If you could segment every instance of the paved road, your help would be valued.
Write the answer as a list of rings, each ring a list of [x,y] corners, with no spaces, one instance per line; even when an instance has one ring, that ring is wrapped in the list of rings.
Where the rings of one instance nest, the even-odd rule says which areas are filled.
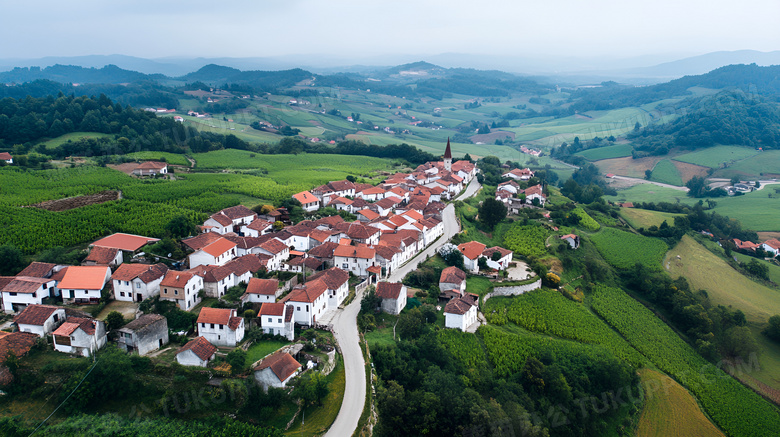
[[[360,346],[356,319],[360,308],[362,294],[357,296],[344,310],[338,310],[332,321],[334,336],[341,349],[345,366],[346,384],[343,402],[336,419],[325,435],[327,437],[340,437],[351,436],[356,428],[364,407],[366,395],[366,385],[365,364]]]
[[[359,344],[359,338],[356,319],[360,308],[361,295],[356,296],[351,304],[342,310],[336,310],[330,321],[325,318],[320,322],[332,324],[335,338],[341,349],[345,365],[346,385],[343,402],[336,419],[325,435],[327,437],[340,437],[351,436],[356,428],[364,407],[366,394],[366,386],[365,363]],[[389,281],[398,282],[410,271],[416,268],[419,263],[438,249],[460,231],[460,226],[455,215],[454,207],[450,203],[443,212],[444,234],[440,239],[390,275]],[[482,187],[475,178],[458,198],[462,199],[473,196]]]
[[[457,220],[455,213],[453,204],[449,204],[442,213],[442,217],[444,225],[444,235],[401,267],[392,272],[388,279],[389,282],[400,282],[406,274],[416,269],[419,263],[424,261],[428,257],[434,255],[439,248],[451,240],[451,238],[460,231],[460,225]],[[481,187],[475,177],[467,188],[457,199],[462,200],[475,195]]]
[[[690,190],[686,187],[682,187],[648,180],[623,176],[619,176],[615,175],[612,179],[627,180],[647,184],[651,184],[663,187],[671,188],[680,191],[687,192]]]

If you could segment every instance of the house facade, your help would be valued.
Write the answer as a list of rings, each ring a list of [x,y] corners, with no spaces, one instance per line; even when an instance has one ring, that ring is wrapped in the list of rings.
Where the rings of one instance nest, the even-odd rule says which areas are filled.
[[[70,317],[52,333],[54,350],[61,352],[87,357],[91,356],[106,344],[107,339],[106,334],[105,324],[101,321],[89,318]]]
[[[466,295],[452,299],[447,304],[444,309],[445,323],[446,328],[458,329],[465,332],[468,327],[478,322],[477,309],[478,296],[473,294],[467,293]]]
[[[190,341],[183,346],[176,355],[176,359],[179,364],[187,366],[193,366],[206,367],[210,361],[214,359],[218,348],[213,345],[204,337],[200,336]]]
[[[118,346],[125,351],[129,353],[136,353],[141,356],[158,349],[169,343],[168,325],[167,320],[164,316],[157,314],[145,314],[130,322],[118,330]]]
[[[276,301],[277,294],[279,294],[279,283],[278,279],[269,279],[251,278],[248,283],[245,294],[241,298],[242,303],[272,303]]]
[[[376,287],[376,296],[381,298],[381,310],[389,314],[398,315],[405,308],[407,301],[407,287],[401,283],[379,282]]]
[[[237,317],[235,309],[225,309],[205,307],[201,309],[197,322],[198,334],[207,339],[212,345],[221,346],[234,347],[243,340],[245,331],[244,320],[242,317]]]
[[[19,331],[24,332],[30,332],[42,337],[50,334],[65,321],[66,317],[65,309],[57,306],[32,304],[27,306],[22,312],[14,317],[14,322],[17,326]]]
[[[26,309],[29,305],[42,304],[43,297],[44,298],[56,295],[56,281],[50,278],[40,278],[24,276],[17,276],[9,281],[6,285],[2,287],[2,303],[4,312],[9,314]]]
[[[357,276],[364,277],[368,275],[368,268],[372,267],[377,265],[375,249],[367,247],[360,247],[348,245],[338,245],[334,251],[334,265],[341,269],[352,273]]]
[[[188,311],[201,302],[200,290],[204,289],[203,277],[189,272],[182,272],[169,270],[166,274],[160,284],[160,299],[176,302],[177,306],[184,311]]]
[[[69,266],[65,272],[63,279],[59,282],[58,287],[65,303],[88,304],[97,304],[101,297],[101,291],[110,279],[111,275],[111,271],[109,267],[105,266]]]
[[[168,269],[166,265],[161,263],[153,265],[139,264],[130,264],[126,263],[119,266],[116,271],[112,274],[112,282],[114,293],[114,298],[119,301],[136,302],[140,302],[148,298],[156,296],[160,293],[160,284]]]
[[[293,319],[295,310],[293,305],[288,303],[263,303],[258,314],[258,318],[260,322],[261,328],[265,334],[276,335],[282,336],[292,341],[294,337],[294,321]]]

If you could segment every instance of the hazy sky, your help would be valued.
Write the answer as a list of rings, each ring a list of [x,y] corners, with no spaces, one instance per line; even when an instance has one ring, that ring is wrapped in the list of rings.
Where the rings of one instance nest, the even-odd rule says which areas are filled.
[[[28,58],[98,54],[123,54],[150,58],[170,56],[245,57],[309,54],[334,55],[343,58],[359,58],[387,54],[427,55],[450,52],[476,54],[530,56],[623,57],[669,53],[689,55],[721,50],[751,49],[765,51],[780,50],[780,0],[661,0],[651,1],[611,0],[472,1],[452,0],[334,0],[328,1],[306,0],[212,1],[126,0],[5,0],[0,11],[0,58]]]

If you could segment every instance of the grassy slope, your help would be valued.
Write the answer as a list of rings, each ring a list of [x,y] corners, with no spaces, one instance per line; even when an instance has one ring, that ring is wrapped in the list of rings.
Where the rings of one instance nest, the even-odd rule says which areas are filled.
[[[737,162],[758,154],[758,152],[752,148],[740,146],[716,146],[710,148],[702,149],[675,157],[674,159],[678,161],[714,168],[719,168],[722,164]]]
[[[712,253],[689,236],[684,236],[678,245],[669,251],[664,261],[664,266],[673,278],[681,276],[686,277],[694,289],[704,289],[708,291],[710,297],[715,304],[731,305],[742,310],[745,314],[749,322],[760,323],[765,323],[768,318],[775,314],[780,314],[780,291],[772,289],[752,281],[735,270],[722,259]]]
[[[620,208],[620,214],[633,228],[637,229],[641,227],[648,228],[653,225],[660,226],[665,219],[669,225],[673,225],[674,217],[681,216],[681,214],[677,214],[646,210],[635,208]]]
[[[112,137],[112,135],[103,133],[89,132],[72,132],[55,138],[40,142],[44,144],[47,149],[53,149],[69,141],[76,141],[81,138],[95,138]]]
[[[682,179],[677,169],[672,162],[667,159],[665,159],[658,162],[653,169],[651,176],[651,180],[678,186],[682,186]]]
[[[692,437],[709,437],[724,436],[724,434],[713,425],[702,412],[694,397],[683,387],[666,375],[650,369],[641,369],[639,373],[641,377],[643,386],[648,394],[645,400],[645,405],[639,421],[636,433],[636,437],[662,437],[674,435]]]
[[[315,408],[308,407],[304,410],[305,418],[305,424],[300,423],[304,416],[299,414],[290,430],[286,431],[284,435],[292,437],[318,435],[323,434],[335,420],[341,407],[346,385],[346,380],[343,360],[339,355],[337,366],[326,378],[328,389],[328,393],[322,401],[322,405]]]
[[[744,180],[749,179],[764,179],[777,178],[780,174],[780,151],[774,150],[759,153],[759,154],[738,162],[726,168],[716,171],[713,176],[717,177],[730,178],[733,176],[737,176]]]
[[[166,152],[150,151],[144,151],[140,152],[136,152],[124,155],[125,156],[133,159],[142,160],[156,160],[158,161],[164,158],[168,164],[175,165],[189,166],[191,164],[184,155]]]
[[[590,149],[576,153],[576,155],[581,156],[590,161],[596,161],[606,159],[625,157],[631,156],[633,148],[628,144],[619,144],[615,145]]]

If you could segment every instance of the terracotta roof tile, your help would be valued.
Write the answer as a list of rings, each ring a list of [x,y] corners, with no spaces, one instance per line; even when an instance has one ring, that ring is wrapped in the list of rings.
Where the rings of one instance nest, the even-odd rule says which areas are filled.
[[[179,271],[169,270],[161,282],[160,286],[176,288],[184,288],[190,279],[194,276],[192,273]]]
[[[259,246],[260,248],[269,252],[273,254],[278,254],[289,248],[283,243],[276,238],[272,238],[267,241]]]
[[[221,211],[220,212],[232,220],[236,220],[247,217],[256,217],[257,215],[256,213],[243,205],[237,205],[232,207],[226,208]]]
[[[468,294],[462,297],[457,297],[449,301],[445,307],[444,313],[456,314],[461,315],[465,314],[476,304],[471,295]]]
[[[182,243],[188,246],[193,250],[198,250],[212,243],[221,238],[220,234],[213,232],[207,232],[198,235],[194,237],[182,240]]]
[[[311,276],[309,280],[322,280],[326,285],[328,289],[335,290],[340,287],[349,280],[349,273],[343,270],[336,267],[331,267],[333,268],[328,269],[313,276]]]
[[[486,247],[484,244],[474,241],[465,243],[458,245],[458,250],[466,257],[471,260],[476,260],[483,252]]]
[[[49,305],[41,305],[33,304],[27,306],[21,313],[15,316],[13,320],[17,325],[21,324],[30,325],[42,326],[51,315],[61,307]]]
[[[12,351],[16,357],[21,357],[27,354],[36,343],[39,337],[36,334],[27,332],[14,332],[0,337],[0,363],[4,363],[6,360],[9,352]]]
[[[303,191],[292,196],[293,198],[302,204],[306,205],[304,204],[319,202],[319,199],[310,192],[308,191]]]
[[[111,280],[130,281],[138,278],[145,283],[148,283],[163,277],[168,270],[168,267],[164,264],[160,263],[152,265],[144,264],[131,264],[125,263],[120,265],[112,275]]]
[[[230,323],[230,319],[234,317],[235,313],[235,310],[226,308],[217,308],[203,307],[200,312],[196,323],[203,323],[227,325]]]
[[[100,265],[107,265],[111,263],[117,256],[119,249],[98,246],[94,246],[90,251],[88,256],[84,260],[85,262],[90,261]]]
[[[299,302],[312,303],[324,293],[327,291],[327,286],[322,280],[315,280],[313,281],[309,281],[304,285],[298,286],[291,291],[281,302]]]
[[[105,284],[107,275],[110,275],[110,268],[103,266],[70,266],[65,273],[63,278],[58,285],[58,288],[63,289],[101,290]]]
[[[334,256],[354,258],[369,259],[375,258],[375,250],[372,248],[364,247],[360,247],[345,245],[338,245],[334,251]]]
[[[153,161],[147,161],[142,163],[135,167],[135,169],[149,170],[166,168],[168,164],[163,162]]]
[[[247,286],[246,292],[247,294],[270,295],[275,296],[276,293],[279,287],[279,281],[276,279],[269,279],[251,278]]]
[[[334,242],[326,242],[322,244],[313,248],[307,253],[311,256],[322,259],[329,259],[333,257],[334,250],[338,247],[338,244]]]
[[[158,241],[160,239],[122,233],[116,233],[106,237],[91,244],[93,246],[98,246],[116,248],[121,250],[133,252],[150,243]]]
[[[40,277],[39,278],[47,277],[51,276],[53,270],[56,264],[37,262],[32,262],[29,266],[17,274],[19,276]]]
[[[232,219],[226,215],[221,212],[219,212],[210,216],[210,219],[212,219],[224,227],[231,226],[233,223]]]
[[[301,364],[296,361],[289,353],[283,352],[278,352],[262,360],[257,367],[257,369],[261,370],[269,368],[280,381],[284,381],[294,374],[297,370],[301,368]]]
[[[492,258],[492,254],[495,252],[499,252],[500,253],[502,258],[508,255],[511,255],[513,252],[507,249],[497,246],[493,246],[495,247],[486,248],[482,253],[482,255],[488,258]]]
[[[211,344],[206,338],[200,336],[185,344],[177,353],[177,355],[190,349],[196,356],[202,360],[208,360],[217,352],[217,347]]]
[[[451,266],[444,269],[441,274],[439,282],[442,283],[448,283],[459,284],[466,280],[466,273],[462,270],[455,266]]]
[[[265,316],[263,315],[272,316],[284,316],[284,311],[286,304],[282,303],[270,303],[266,302],[261,304],[260,310],[257,316]]]
[[[215,257],[217,257],[227,252],[236,247],[235,243],[229,240],[224,238],[220,238],[214,242],[202,248],[202,250],[207,253]]]
[[[385,299],[397,299],[400,295],[403,285],[402,283],[379,282],[376,287],[376,296]]]
[[[31,294],[35,292],[44,284],[53,280],[49,278],[38,278],[21,276],[17,276],[2,288],[2,292],[9,292]]]

